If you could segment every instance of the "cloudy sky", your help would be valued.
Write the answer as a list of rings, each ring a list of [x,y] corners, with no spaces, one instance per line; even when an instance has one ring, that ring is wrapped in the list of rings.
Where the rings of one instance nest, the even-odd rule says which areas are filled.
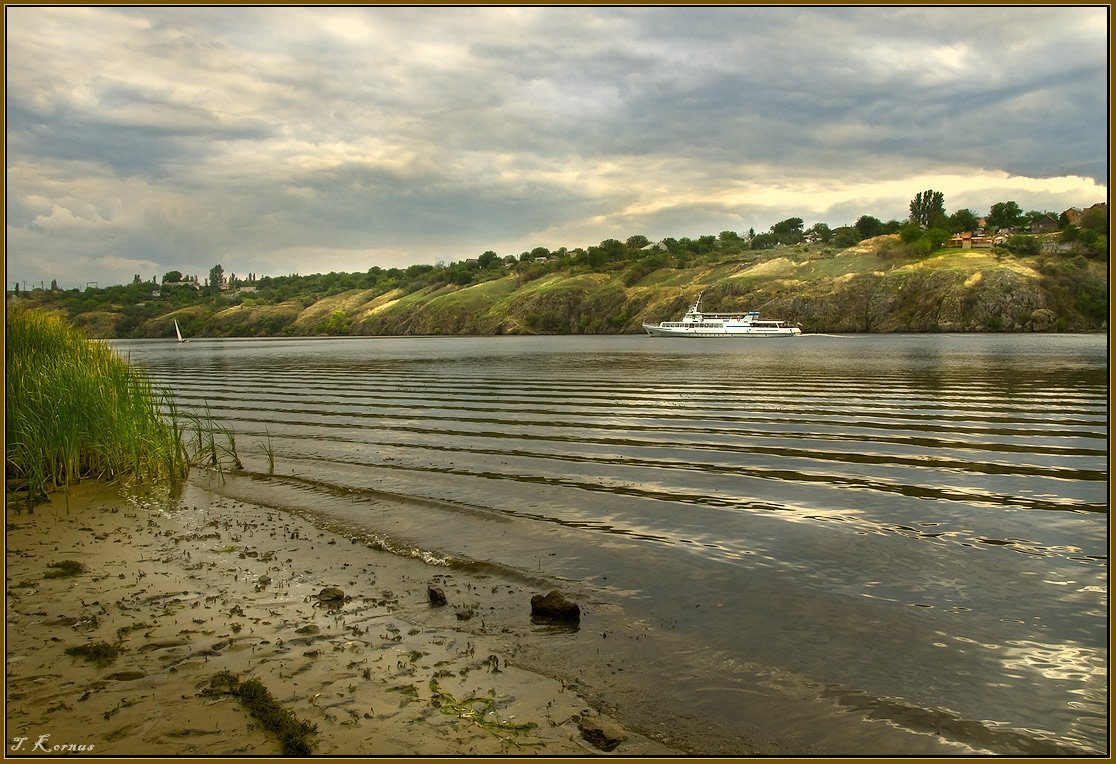
[[[884,220],[906,217],[909,200],[921,189],[944,191],[947,212],[966,207],[984,215],[996,201],[1016,200],[1025,211],[1087,206],[1107,199],[1107,7],[860,8],[348,7],[6,7],[7,91],[7,280],[68,287],[147,280],[175,269],[204,278],[217,262],[237,275],[329,272],[463,260],[488,250],[515,255],[538,246],[572,248],[642,233],[653,239],[766,229],[789,216],[837,227],[868,213]]]

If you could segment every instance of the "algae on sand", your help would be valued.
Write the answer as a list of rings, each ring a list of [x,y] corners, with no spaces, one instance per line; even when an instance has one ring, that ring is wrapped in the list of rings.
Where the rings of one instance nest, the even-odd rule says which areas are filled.
[[[226,670],[216,674],[210,681],[209,692],[215,694],[230,694],[236,696],[240,701],[261,724],[280,739],[283,754],[287,756],[309,756],[312,752],[307,737],[317,731],[316,725],[297,719],[293,712],[281,706],[259,679],[253,678],[242,683],[237,676]]]

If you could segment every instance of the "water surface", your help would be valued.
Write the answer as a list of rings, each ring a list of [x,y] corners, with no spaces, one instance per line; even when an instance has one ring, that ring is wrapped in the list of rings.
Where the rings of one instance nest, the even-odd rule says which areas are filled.
[[[556,635],[523,654],[582,675],[587,690],[621,700],[627,713],[709,754],[761,750],[807,753],[1106,753],[1107,727],[1107,348],[1103,335],[808,335],[792,340],[678,340],[635,337],[248,339],[116,342],[117,346],[172,391],[183,408],[204,411],[234,431],[256,497],[313,509],[341,523],[389,535],[400,549],[420,549],[436,557],[489,562],[494,573],[558,581],[587,602],[581,632]],[[275,475],[268,477],[259,445],[269,439],[275,454]],[[404,505],[383,500],[386,493],[412,498]]]

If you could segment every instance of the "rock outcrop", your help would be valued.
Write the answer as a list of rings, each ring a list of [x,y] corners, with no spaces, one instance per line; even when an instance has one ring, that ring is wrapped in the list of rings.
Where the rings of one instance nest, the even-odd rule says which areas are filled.
[[[546,595],[536,594],[531,599],[531,611],[533,617],[551,621],[568,622],[580,622],[580,608],[578,604],[568,599],[556,589]]]

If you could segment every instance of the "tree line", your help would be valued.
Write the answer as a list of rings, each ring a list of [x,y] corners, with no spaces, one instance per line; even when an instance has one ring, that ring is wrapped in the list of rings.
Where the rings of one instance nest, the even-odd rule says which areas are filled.
[[[922,257],[943,247],[953,234],[981,229],[981,217],[973,210],[963,208],[947,214],[943,193],[932,189],[917,193],[910,202],[908,219],[885,221],[863,214],[853,224],[833,228],[822,222],[805,229],[802,217],[791,217],[773,224],[768,231],[740,233],[726,230],[717,235],[663,239],[654,243],[641,234],[622,241],[611,238],[584,248],[548,250],[545,246],[502,257],[491,249],[474,258],[449,263],[417,264],[404,268],[371,267],[367,271],[285,276],[227,275],[221,263],[214,266],[203,282],[174,269],[164,274],[161,281],[144,282],[137,273],[131,284],[69,291],[58,296],[71,315],[114,304],[126,306],[136,322],[206,300],[269,304],[301,299],[308,305],[318,299],[351,290],[403,291],[408,293],[427,288],[473,285],[512,274],[521,283],[558,270],[577,269],[588,271],[627,268],[625,281],[630,286],[661,267],[684,268],[701,259],[746,256],[747,252],[793,246],[818,245],[835,252],[851,247],[866,239],[897,233],[906,254]],[[1002,248],[1019,256],[1039,254],[1038,238],[1019,231],[1046,217],[1058,221],[1058,240],[1071,245],[1073,253],[1092,258],[1107,257],[1107,207],[1092,207],[1074,222],[1067,214],[1044,211],[1024,212],[1015,201],[993,203],[983,222],[989,232],[1011,232]]]

